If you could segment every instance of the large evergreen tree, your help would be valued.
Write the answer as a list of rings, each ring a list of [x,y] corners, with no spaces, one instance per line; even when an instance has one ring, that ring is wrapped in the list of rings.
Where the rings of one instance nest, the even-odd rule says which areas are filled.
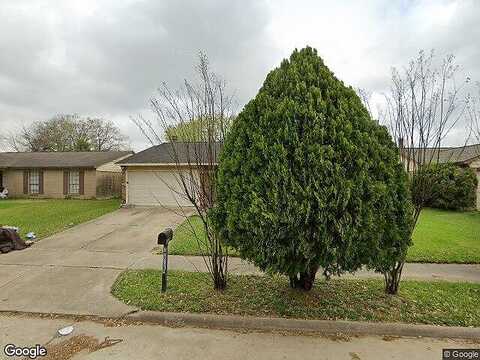
[[[344,85],[325,65],[314,49],[308,47],[299,51],[295,50],[289,60],[284,60],[279,67],[270,72],[256,97],[248,103],[234,122],[226,140],[218,171],[217,197],[218,203],[214,213],[217,229],[226,243],[238,249],[242,257],[249,259],[262,269],[286,274],[290,279],[291,286],[307,290],[311,288],[320,265],[328,274],[339,274],[345,271],[354,271],[364,264],[384,272],[404,258],[408,240],[402,232],[409,222],[408,199],[405,173],[399,163],[398,152],[387,131],[372,120],[353,89]]]

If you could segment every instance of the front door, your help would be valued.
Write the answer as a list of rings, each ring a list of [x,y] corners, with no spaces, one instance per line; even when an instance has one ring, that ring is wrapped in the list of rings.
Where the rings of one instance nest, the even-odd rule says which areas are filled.
[[[0,191],[3,191],[3,174],[1,170],[0,171]]]

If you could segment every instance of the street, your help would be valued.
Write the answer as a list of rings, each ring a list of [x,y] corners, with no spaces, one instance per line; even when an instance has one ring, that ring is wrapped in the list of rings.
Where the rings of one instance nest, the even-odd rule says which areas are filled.
[[[420,338],[359,337],[352,338],[338,337],[305,336],[290,334],[248,332],[244,333],[218,330],[187,328],[174,328],[151,325],[130,325],[106,324],[89,321],[74,322],[69,319],[51,319],[14,315],[1,315],[0,320],[0,341],[3,359],[15,359],[5,355],[3,349],[8,344],[24,347],[33,347],[37,344],[43,345],[47,343],[47,356],[38,359],[74,360],[85,359],[133,359],[137,360],[166,359],[308,359],[322,360],[327,359],[344,360],[407,359],[412,360],[441,359],[442,348],[480,348],[474,342]],[[61,338],[55,336],[58,329],[73,324],[74,330],[72,334]]]

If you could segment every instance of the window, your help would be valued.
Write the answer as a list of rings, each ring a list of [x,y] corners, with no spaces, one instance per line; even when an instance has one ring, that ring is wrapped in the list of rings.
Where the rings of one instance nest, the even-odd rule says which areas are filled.
[[[28,189],[30,194],[39,194],[40,192],[40,174],[38,170],[32,170],[28,172],[28,184],[29,188]]]
[[[71,194],[79,194],[80,192],[80,175],[79,171],[70,171],[68,177],[69,181],[68,186],[68,193]]]

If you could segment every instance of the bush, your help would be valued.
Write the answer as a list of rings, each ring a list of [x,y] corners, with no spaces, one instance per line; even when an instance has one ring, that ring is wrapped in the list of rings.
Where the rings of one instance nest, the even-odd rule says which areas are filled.
[[[320,265],[329,275],[356,270],[364,264],[381,271],[403,259],[409,243],[409,210],[408,192],[405,171],[399,161],[398,150],[385,129],[372,120],[353,89],[344,85],[325,65],[314,49],[306,48],[300,51],[294,51],[289,60],[284,60],[278,68],[269,73],[257,96],[247,104],[234,122],[225,142],[218,171],[217,198],[218,204],[213,213],[217,229],[226,243],[236,248],[242,257],[250,260],[264,270],[282,273],[289,276],[291,286],[310,290]]]
[[[430,187],[430,190],[426,199],[426,206],[436,208],[454,210],[460,210],[469,209],[475,207],[476,201],[476,194],[478,182],[475,172],[470,168],[466,168],[450,163],[438,164],[432,165],[423,170],[423,174],[419,178],[425,177]],[[415,193],[416,184],[414,182],[412,191]]]

